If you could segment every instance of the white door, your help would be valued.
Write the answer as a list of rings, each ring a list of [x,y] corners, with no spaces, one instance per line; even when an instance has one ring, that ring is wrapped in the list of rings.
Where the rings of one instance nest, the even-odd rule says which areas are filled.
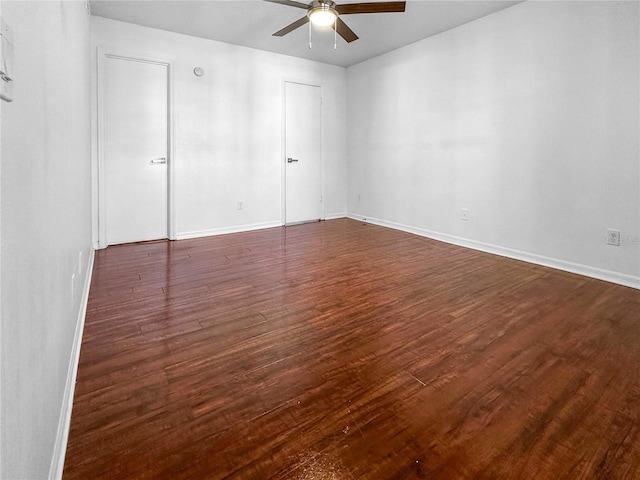
[[[286,198],[285,205],[285,223],[290,224],[320,220],[322,211],[321,184],[321,98],[320,87],[295,83],[285,82],[285,162],[286,167],[285,182],[286,186],[285,191]]]
[[[167,174],[168,142],[168,65],[106,55],[103,63],[104,125],[103,156],[105,177],[104,188],[107,245],[164,238],[168,238],[168,178]]]

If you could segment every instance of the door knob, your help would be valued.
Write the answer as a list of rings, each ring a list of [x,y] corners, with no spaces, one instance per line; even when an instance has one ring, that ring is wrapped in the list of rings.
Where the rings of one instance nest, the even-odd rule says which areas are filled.
[[[166,164],[167,162],[166,158],[162,157],[162,158],[155,159],[150,162],[152,164]]]
[[[287,162],[290,163],[297,162],[300,160],[289,157],[288,159],[287,157]]]

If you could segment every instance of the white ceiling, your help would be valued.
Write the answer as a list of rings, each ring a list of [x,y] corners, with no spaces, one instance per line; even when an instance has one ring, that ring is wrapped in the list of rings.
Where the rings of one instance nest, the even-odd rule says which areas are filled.
[[[347,15],[340,16],[360,38],[349,44],[338,36],[337,49],[333,50],[334,40],[333,30],[322,30],[314,28],[312,35],[312,50],[308,46],[309,30],[306,25],[283,37],[272,37],[273,33],[305,15],[305,10],[257,0],[91,0],[91,13],[95,15],[160,29],[341,66],[349,66],[458,26],[509,7],[522,1],[486,0],[408,0],[405,13],[390,13]],[[337,3],[359,3],[358,0],[338,0]]]

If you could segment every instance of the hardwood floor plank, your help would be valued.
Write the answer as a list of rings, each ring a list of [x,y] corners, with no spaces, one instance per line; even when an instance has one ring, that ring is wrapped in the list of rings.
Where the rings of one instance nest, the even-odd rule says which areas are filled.
[[[330,478],[355,479],[640,479],[640,291],[459,247],[352,220],[339,220],[174,242],[162,241],[111,247],[96,253],[63,479],[309,479]]]

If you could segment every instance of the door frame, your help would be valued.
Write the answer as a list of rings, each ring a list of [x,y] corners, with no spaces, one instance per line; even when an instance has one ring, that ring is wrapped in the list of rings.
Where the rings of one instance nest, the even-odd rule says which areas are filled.
[[[324,135],[325,129],[324,96],[325,88],[323,82],[301,79],[283,78],[281,82],[281,96],[282,100],[281,111],[281,153],[280,157],[281,173],[281,225],[286,226],[286,185],[286,84],[291,83],[315,87],[319,87],[321,100],[320,109],[320,191],[321,195],[320,220],[325,220],[325,139]]]
[[[105,145],[105,107],[107,99],[105,72],[107,58],[160,65],[167,67],[167,239],[176,240],[175,201],[174,130],[174,97],[173,88],[174,84],[172,64],[170,60],[147,54],[141,54],[104,47],[97,47],[96,92],[96,155],[97,159],[95,187],[98,193],[94,197],[97,203],[97,248],[102,249],[107,247],[106,216],[106,160],[104,155]]]

